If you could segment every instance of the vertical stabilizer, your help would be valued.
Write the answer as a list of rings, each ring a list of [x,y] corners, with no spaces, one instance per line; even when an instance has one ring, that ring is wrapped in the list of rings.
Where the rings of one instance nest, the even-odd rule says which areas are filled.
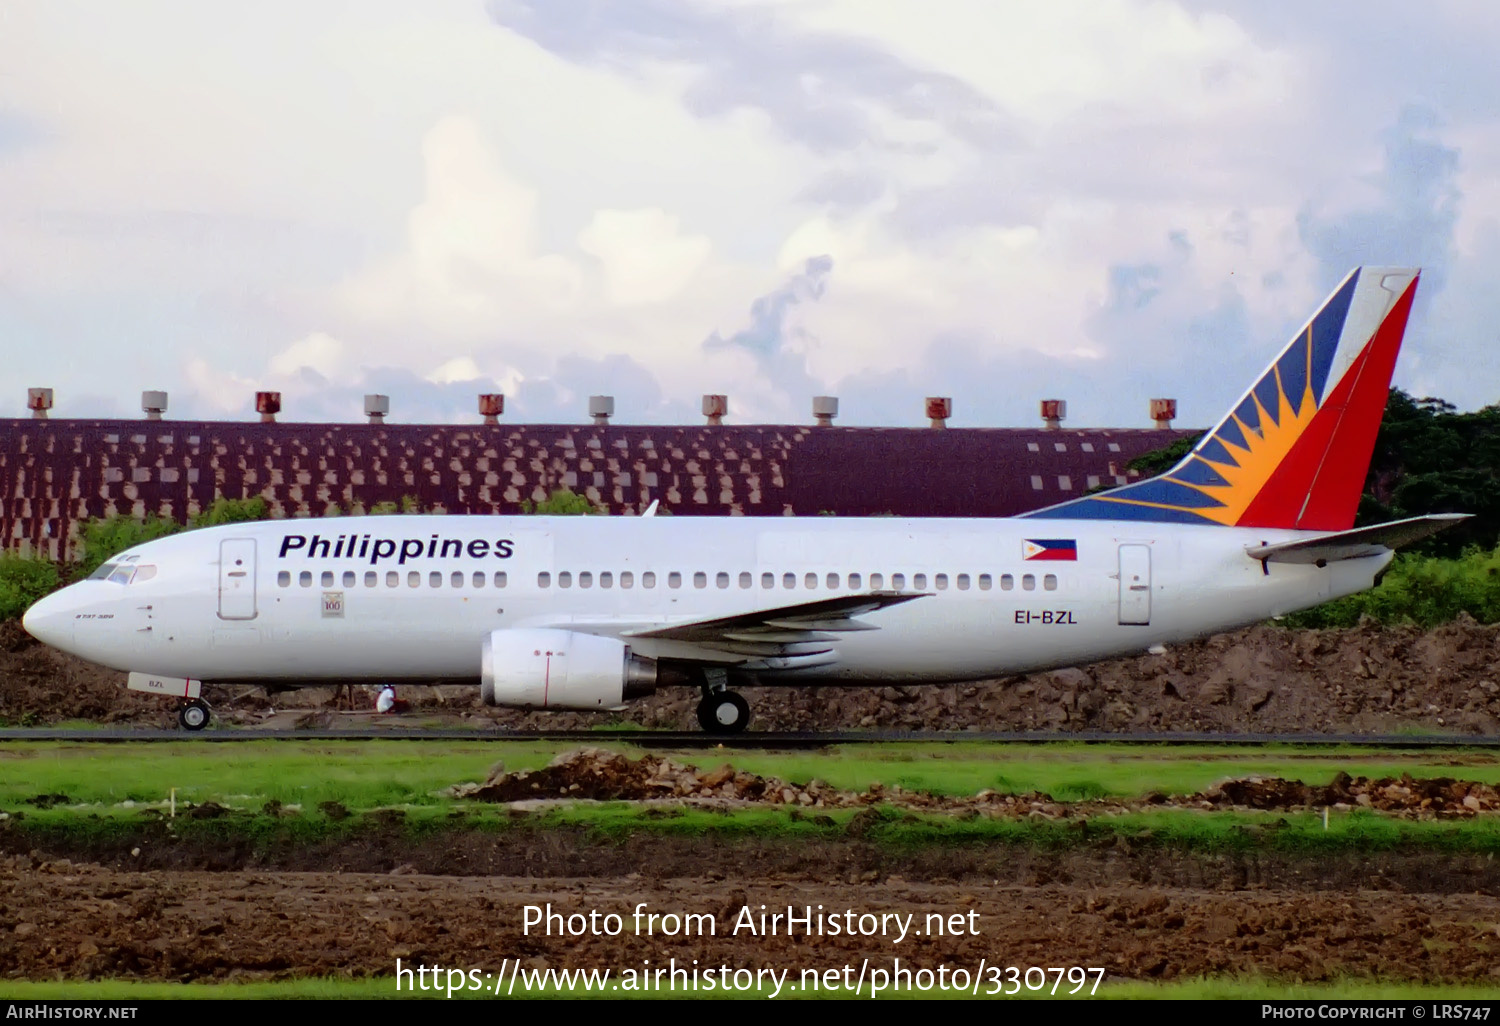
[[[1388,396],[1390,383],[1419,277],[1417,268],[1360,268],[1351,273],[1265,371],[1187,457],[1164,475],[1027,514],[1032,517],[1135,520],[1342,531],[1352,526]]]

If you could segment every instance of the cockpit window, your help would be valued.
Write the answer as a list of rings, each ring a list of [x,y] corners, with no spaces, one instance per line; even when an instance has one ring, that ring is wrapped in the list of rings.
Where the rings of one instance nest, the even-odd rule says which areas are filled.
[[[131,565],[118,562],[110,562],[102,565],[89,576],[88,580],[106,580],[110,582],[125,585],[155,578],[158,569],[152,564]]]

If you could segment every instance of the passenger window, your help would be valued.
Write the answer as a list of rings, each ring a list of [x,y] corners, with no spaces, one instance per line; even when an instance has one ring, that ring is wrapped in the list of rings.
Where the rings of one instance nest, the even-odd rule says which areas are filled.
[[[505,588],[508,583],[508,576],[506,571],[497,571],[494,575],[494,587],[499,588]]]
[[[849,588],[857,590],[861,587],[861,575],[858,573],[849,573],[847,579]]]
[[[1036,581],[1034,575],[1030,574],[1025,574],[1022,578],[1022,589],[1028,591],[1035,591]]]
[[[353,571],[344,571],[342,579],[342,583],[345,588],[352,588],[356,586],[357,580],[357,574]]]
[[[925,590],[927,585],[926,575],[921,573],[913,575],[913,587],[918,590]]]
[[[883,575],[879,573],[872,573],[870,576],[870,586],[872,590],[883,590]]]
[[[388,571],[386,577],[386,584],[388,588],[395,588],[399,586],[399,573],[395,571]]]
[[[730,575],[726,572],[721,571],[716,574],[716,586],[720,589],[727,589],[730,585]]]
[[[903,590],[905,586],[905,575],[900,573],[891,574],[891,586],[893,590]]]
[[[669,588],[676,589],[680,588],[682,584],[682,577],[680,572],[669,572],[668,579],[668,584]]]
[[[464,588],[464,574],[460,571],[456,571],[451,574],[451,587],[458,589]]]
[[[935,575],[935,586],[938,591],[946,590],[949,583],[947,574],[943,573],[939,573]]]
[[[761,587],[764,589],[773,589],[775,586],[775,574],[768,572],[763,572],[761,579]]]
[[[436,571],[432,571],[429,575],[429,587],[436,589],[442,587],[443,577],[442,572]]]
[[[1043,579],[1044,590],[1052,591],[1057,590],[1058,584],[1058,578],[1053,574],[1046,574]]]
[[[477,571],[472,574],[471,581],[472,587],[478,589],[484,587],[486,580],[486,574],[481,571]]]
[[[558,587],[566,589],[572,587],[572,573],[568,571],[562,571],[557,574]]]
[[[302,588],[309,588],[312,584],[312,575],[310,571],[302,571],[299,575],[299,583]]]
[[[605,571],[600,573],[599,578],[599,586],[603,589],[608,589],[613,587],[613,576],[611,572]]]
[[[421,574],[417,571],[409,571],[407,579],[408,588],[418,588],[421,584]]]
[[[701,571],[693,573],[693,583],[695,588],[700,589],[707,587],[707,574]]]
[[[321,587],[326,588],[331,588],[334,584],[334,575],[332,571],[323,571],[320,576]]]
[[[783,576],[783,589],[795,589],[796,585],[796,576],[792,573],[785,573]]]
[[[579,572],[578,579],[579,588],[591,588],[593,583],[593,577],[592,572],[587,571]]]
[[[622,571],[620,574],[620,587],[623,589],[629,589],[633,587],[634,581],[634,576],[632,571]]]
[[[990,574],[987,573],[979,575],[978,584],[980,590],[985,591],[991,590],[992,586],[992,578]]]
[[[809,590],[816,590],[818,578],[816,573],[807,573],[805,576],[805,587]]]
[[[739,575],[739,587],[742,589],[751,589],[753,582],[753,575],[748,572],[741,572]]]
[[[836,573],[828,573],[826,576],[826,587],[831,590],[836,590],[839,586],[839,575]]]
[[[958,590],[969,590],[971,582],[969,574],[964,573],[957,575],[956,583]]]
[[[657,582],[657,576],[654,572],[648,571],[642,573],[642,587],[648,589],[654,589]]]
[[[364,586],[367,588],[373,588],[378,586],[378,574],[374,571],[366,571],[364,577]]]
[[[1014,580],[1013,575],[1007,573],[1001,576],[1001,589],[1005,591],[1009,591],[1014,589]]]
[[[282,570],[278,573],[277,580],[278,586],[284,588],[289,587],[291,582],[291,576],[289,571]]]
[[[551,578],[548,572],[543,571],[538,573],[537,582],[538,588],[543,589],[548,589],[551,585]]]

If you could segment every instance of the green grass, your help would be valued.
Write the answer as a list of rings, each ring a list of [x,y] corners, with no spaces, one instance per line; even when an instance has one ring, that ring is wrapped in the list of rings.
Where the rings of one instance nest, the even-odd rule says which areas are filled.
[[[1306,857],[1400,851],[1493,856],[1500,853],[1500,821],[1490,817],[1433,821],[1403,820],[1360,809],[1332,813],[1325,828],[1321,814],[1155,808],[1102,816],[1053,819],[911,811],[887,804],[855,809],[814,809],[768,806],[728,810],[694,807],[662,807],[629,802],[561,803],[520,815],[505,806],[475,803],[409,807],[395,820],[378,811],[336,818],[312,806],[297,814],[248,812],[212,819],[166,818],[152,810],[112,808],[94,811],[65,807],[27,811],[4,827],[29,845],[66,850],[120,851],[137,844],[155,846],[189,841],[249,846],[259,856],[329,842],[395,844],[437,840],[456,834],[555,831],[578,837],[579,843],[618,844],[642,836],[737,840],[842,841],[854,837],[897,854],[934,847],[981,848],[1002,845],[1060,852],[1124,844],[1131,849],[1200,854],[1261,853]]]
[[[234,983],[178,983],[113,980],[89,981],[0,981],[0,999],[19,1001],[101,1001],[223,999],[266,1000],[309,999],[379,999],[450,1000],[444,991],[397,991],[393,977],[355,979],[312,978]],[[1087,985],[1073,1000],[1233,999],[1240,1000],[1373,1000],[1492,1001],[1500,998],[1500,986],[1435,984],[1349,978],[1330,982],[1311,983],[1255,977],[1196,978],[1162,983],[1105,978],[1095,995],[1089,995]],[[566,991],[550,988],[540,992],[512,995],[508,1000],[526,997],[539,998],[640,997],[654,999],[674,996],[653,991],[647,993]],[[935,998],[972,999],[968,993],[931,993],[885,992],[880,998]],[[780,1000],[854,997],[851,992],[784,992]],[[1065,996],[1066,985],[1055,995],[1024,991],[1017,995],[992,996],[994,1000],[1038,999],[1057,1000]],[[454,991],[453,999],[497,999],[490,994]],[[765,1000],[771,991],[754,990],[730,996]],[[690,998],[724,998],[721,991],[686,996]]]
[[[0,743],[0,807],[11,811],[36,794],[64,793],[78,803],[105,805],[164,802],[175,787],[178,803],[200,803],[211,800],[230,807],[259,808],[268,800],[310,808],[324,801],[337,801],[352,809],[440,803],[432,793],[459,782],[482,780],[493,763],[503,758],[508,770],[544,765],[555,755],[555,748],[543,743],[488,744],[483,742],[283,742],[269,741],[218,745],[200,742],[123,745],[87,743]]]
[[[675,757],[706,767],[727,761],[742,770],[776,776],[802,783],[816,776],[843,790],[866,791],[872,783],[946,795],[970,795],[987,788],[1008,793],[1046,793],[1060,800],[1139,797],[1153,791],[1169,794],[1196,794],[1222,780],[1254,775],[1283,777],[1326,785],[1341,770],[1355,776],[1450,776],[1500,783],[1500,752],[1409,752],[1268,745],[1251,750],[1231,746],[1148,747],[1102,744],[997,745],[981,742],[919,744],[899,743],[840,747],[824,753],[788,752],[683,753]]]
[[[482,780],[497,760],[510,771],[541,766],[572,746],[550,742],[274,741],[215,744],[193,741],[132,745],[86,742],[0,742],[0,810],[27,809],[23,801],[39,794],[66,794],[73,802],[101,810],[127,802],[139,805],[166,802],[175,787],[179,804],[213,801],[234,808],[256,810],[271,800],[306,809],[334,800],[354,811],[386,807],[446,806],[450,801],[434,793],[457,783]],[[987,788],[1007,793],[1041,792],[1062,801],[1197,793],[1225,779],[1254,775],[1279,776],[1324,785],[1340,770],[1356,776],[1449,776],[1500,784],[1500,753],[1481,751],[1404,752],[1282,747],[1258,748],[1095,745],[997,745],[973,743],[847,745],[822,752],[694,751],[665,753],[706,770],[727,761],[741,770],[803,783],[816,778],[842,790],[863,792],[873,784],[944,795],[971,795]],[[602,746],[637,757],[641,750],[616,742]]]

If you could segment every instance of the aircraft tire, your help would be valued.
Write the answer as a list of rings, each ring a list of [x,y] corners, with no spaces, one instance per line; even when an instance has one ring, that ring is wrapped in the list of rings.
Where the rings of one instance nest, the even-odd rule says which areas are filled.
[[[750,717],[749,703],[740,695],[732,691],[721,691],[705,697],[698,705],[697,714],[700,725],[707,733],[725,735],[741,733],[747,725]]]
[[[206,703],[199,700],[195,700],[182,706],[178,712],[179,724],[185,729],[191,731],[201,730],[208,724],[210,717],[210,711]]]

